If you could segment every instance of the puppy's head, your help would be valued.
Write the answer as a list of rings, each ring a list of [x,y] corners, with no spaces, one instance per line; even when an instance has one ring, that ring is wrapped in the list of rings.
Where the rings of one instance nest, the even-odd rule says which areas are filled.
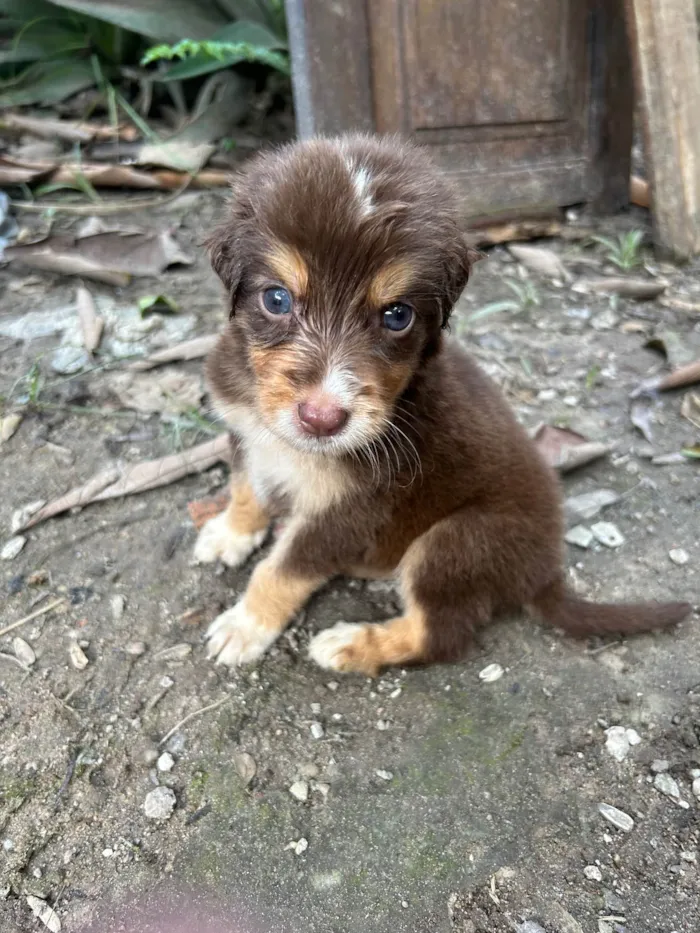
[[[259,413],[268,429],[298,449],[334,454],[353,451],[372,443],[389,427],[396,402],[426,359],[439,349],[441,331],[467,281],[475,252],[467,247],[458,227],[452,193],[422,151],[398,141],[353,136],[337,139],[296,143],[256,159],[234,183],[229,218],[210,238],[212,264],[231,295],[231,327],[245,346]]]

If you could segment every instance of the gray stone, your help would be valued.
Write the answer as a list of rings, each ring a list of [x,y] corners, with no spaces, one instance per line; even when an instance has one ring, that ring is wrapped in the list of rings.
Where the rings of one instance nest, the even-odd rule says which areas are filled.
[[[309,795],[309,784],[305,781],[295,781],[289,788],[289,792],[294,798],[300,802],[307,802]]]
[[[566,532],[565,537],[566,542],[585,549],[589,548],[594,539],[594,535],[589,528],[580,524],[574,526]]]
[[[147,794],[144,803],[144,807],[145,815],[150,819],[159,821],[163,821],[170,818],[176,805],[176,797],[174,792],[171,788],[163,786],[159,786]]]
[[[607,803],[601,803],[598,808],[601,815],[605,819],[612,825],[626,833],[631,831],[635,826],[633,818],[623,811]]]
[[[656,774],[661,773],[668,771],[670,766],[668,761],[663,759],[656,759],[651,763],[650,768],[651,771]]]
[[[681,799],[680,789],[676,781],[668,773],[657,773],[654,779],[654,786],[663,794],[677,800]]]
[[[611,548],[618,548],[624,543],[625,539],[617,526],[609,522],[599,522],[591,526],[591,530],[598,541],[605,546]]]
[[[610,489],[602,488],[575,496],[568,497],[565,501],[564,506],[566,514],[572,521],[586,521],[598,515],[604,508],[617,502],[619,498],[618,494]]]

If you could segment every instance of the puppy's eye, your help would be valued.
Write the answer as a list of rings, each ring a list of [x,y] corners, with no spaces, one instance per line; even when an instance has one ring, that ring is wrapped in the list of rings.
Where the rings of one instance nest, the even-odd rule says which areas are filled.
[[[399,302],[395,302],[383,309],[382,314],[382,325],[393,332],[405,331],[411,325],[414,315],[413,309],[409,305]]]
[[[279,287],[274,287],[266,289],[263,293],[262,298],[264,307],[270,314],[277,315],[285,315],[291,312],[293,303],[291,295],[286,289]]]

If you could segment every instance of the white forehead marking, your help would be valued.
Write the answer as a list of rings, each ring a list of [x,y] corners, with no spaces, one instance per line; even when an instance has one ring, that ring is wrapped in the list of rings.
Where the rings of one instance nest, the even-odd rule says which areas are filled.
[[[351,158],[346,156],[345,161],[355,192],[359,204],[361,216],[368,216],[374,211],[374,204],[371,196],[370,185],[372,180],[368,169],[362,166],[356,166]]]

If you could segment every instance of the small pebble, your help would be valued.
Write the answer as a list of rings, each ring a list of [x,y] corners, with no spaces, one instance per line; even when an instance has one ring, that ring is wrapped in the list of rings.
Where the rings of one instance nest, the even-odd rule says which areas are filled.
[[[582,494],[569,497],[565,500],[564,507],[566,513],[571,519],[579,521],[587,521],[599,514],[601,510],[613,504],[618,501],[619,495],[612,489],[601,488]]]
[[[633,818],[623,811],[607,803],[601,803],[598,808],[601,815],[612,825],[626,833],[630,832],[635,826]]]
[[[175,762],[173,756],[167,751],[161,754],[156,763],[157,769],[161,772],[169,772],[173,769]]]
[[[544,929],[537,923],[533,921],[526,921],[516,927],[517,933],[545,933]]]
[[[21,535],[16,535],[7,541],[0,552],[0,559],[8,561],[12,560],[18,556],[26,544],[27,538]]]
[[[123,616],[125,608],[125,597],[120,594],[115,594],[110,599],[110,605],[112,617],[114,621],[119,621]]]
[[[478,676],[481,681],[485,683],[491,683],[496,681],[504,675],[504,668],[498,663],[492,663],[480,671]]]
[[[36,661],[36,656],[32,646],[22,638],[16,635],[13,639],[12,644],[14,653],[18,660],[27,667],[31,667]]]
[[[690,558],[688,552],[681,548],[674,548],[669,551],[669,557],[672,562],[680,566],[687,564]]]
[[[300,780],[293,783],[289,788],[289,792],[294,798],[300,802],[307,802],[309,795],[309,784],[305,781]]]
[[[89,662],[87,657],[79,644],[75,641],[71,641],[69,648],[69,657],[71,664],[76,670],[81,671],[87,667]]]
[[[696,798],[700,799],[700,777],[693,779],[692,790],[693,793]]]
[[[668,761],[663,759],[656,759],[651,763],[650,768],[651,771],[656,774],[665,772],[669,770],[670,765]]]
[[[254,758],[248,752],[235,752],[233,758],[234,768],[246,787],[251,784],[257,773],[257,764]]]
[[[565,535],[565,542],[575,545],[583,549],[588,549],[593,541],[594,536],[590,529],[583,525],[576,525],[567,531]]]
[[[620,762],[624,761],[628,754],[631,746],[637,745],[641,742],[641,738],[636,730],[617,725],[609,728],[605,730],[606,738],[605,748],[610,755]]]
[[[625,538],[614,523],[606,522],[599,522],[591,525],[591,530],[598,541],[605,546],[609,548],[618,548],[625,542]]]
[[[393,778],[393,773],[390,771],[381,769],[377,769],[375,772],[376,776],[385,781],[391,781]]]
[[[295,855],[299,856],[306,852],[308,848],[308,843],[307,839],[302,837],[294,846],[294,851]]]
[[[680,789],[676,781],[668,774],[663,772],[655,774],[654,783],[655,788],[665,795],[670,797],[677,801],[680,800]]]
[[[138,641],[133,641],[124,646],[124,652],[131,657],[140,657],[145,653],[146,649],[144,642]]]
[[[108,847],[102,851],[102,856],[105,858],[109,858],[113,857],[114,853],[113,849]]]
[[[324,735],[324,730],[323,726],[320,722],[316,721],[310,725],[310,730],[312,737],[316,740],[320,740]]]
[[[376,729],[379,731],[388,731],[391,725],[389,721],[383,719],[379,719],[376,723]]]
[[[584,876],[589,880],[598,882],[602,882],[602,874],[599,868],[595,865],[588,865],[584,867]]]
[[[148,793],[144,802],[144,807],[145,815],[150,819],[162,821],[166,820],[170,818],[176,805],[176,797],[174,792],[171,788],[163,786],[159,786]]]

